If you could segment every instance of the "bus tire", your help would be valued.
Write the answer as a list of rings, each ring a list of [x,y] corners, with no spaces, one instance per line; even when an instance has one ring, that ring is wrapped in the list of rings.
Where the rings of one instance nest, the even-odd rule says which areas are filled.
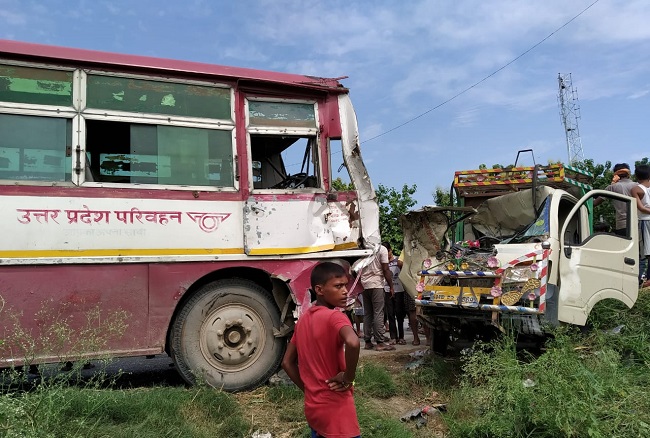
[[[231,392],[252,389],[266,382],[278,369],[286,347],[286,339],[273,336],[273,327],[280,327],[280,316],[276,304],[265,290],[254,282],[242,279],[224,279],[206,285],[186,302],[174,320],[171,333],[171,354],[178,370],[185,381],[191,384],[204,382],[213,387]]]

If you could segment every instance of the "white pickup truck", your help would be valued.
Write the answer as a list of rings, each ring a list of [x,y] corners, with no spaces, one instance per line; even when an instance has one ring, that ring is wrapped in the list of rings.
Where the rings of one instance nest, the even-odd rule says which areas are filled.
[[[619,300],[632,308],[638,295],[638,236],[636,203],[632,198],[602,190],[589,191],[580,200],[566,190],[540,185],[536,187],[489,198],[476,207],[426,207],[402,216],[404,235],[404,264],[400,277],[408,293],[415,297],[420,310],[420,317],[432,330],[431,342],[433,351],[444,353],[450,342],[473,342],[512,327],[522,335],[531,335],[534,340],[544,333],[545,326],[566,323],[584,325],[591,310],[598,301],[610,298]],[[617,235],[612,232],[594,232],[590,219],[591,199],[602,196],[613,202],[622,202],[627,208],[626,235]]]

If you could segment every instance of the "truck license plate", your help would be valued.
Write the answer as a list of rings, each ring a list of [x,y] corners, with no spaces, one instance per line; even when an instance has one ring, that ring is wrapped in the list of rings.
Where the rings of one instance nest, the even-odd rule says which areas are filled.
[[[446,293],[434,292],[434,301],[447,301],[458,302],[458,295],[451,295]],[[461,302],[462,303],[476,303],[477,301],[476,297],[472,296],[463,296]]]

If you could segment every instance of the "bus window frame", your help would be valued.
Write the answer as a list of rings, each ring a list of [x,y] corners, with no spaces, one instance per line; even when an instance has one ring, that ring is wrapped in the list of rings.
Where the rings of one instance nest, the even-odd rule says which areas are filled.
[[[191,123],[199,125],[204,124],[226,126],[235,126],[235,92],[233,86],[223,83],[163,77],[154,75],[144,75],[114,72],[92,69],[82,69],[80,76],[80,103],[82,114],[86,114],[106,116],[108,114],[115,114],[116,116],[131,117],[141,117],[150,120],[158,120],[167,123]],[[230,119],[215,119],[203,117],[194,117],[153,113],[140,113],[124,111],[93,108],[87,108],[87,79],[88,75],[112,77],[150,81],[157,82],[164,82],[172,84],[192,85],[230,90]]]
[[[235,92],[233,87],[227,84],[211,82],[162,77],[153,75],[126,74],[93,69],[82,69],[79,80],[81,116],[79,131],[79,136],[81,148],[80,157],[86,157],[86,120],[96,120],[120,123],[128,123],[216,130],[231,132],[232,169],[232,175],[237,175],[237,155],[235,112]],[[87,107],[87,79],[88,75],[102,76],[155,81],[176,84],[204,86],[224,89],[228,89],[230,93],[230,120],[224,119],[215,119],[151,113],[141,113],[113,110],[107,110]],[[233,177],[233,186],[229,187],[165,184],[130,183],[99,182],[86,180],[87,164],[84,158],[81,162],[81,171],[79,175],[79,185],[86,187],[138,189],[199,191],[210,192],[238,192],[240,188],[239,179]]]
[[[318,100],[312,99],[272,98],[247,95],[244,98],[244,108],[246,129],[247,167],[249,186],[249,190],[251,194],[257,194],[261,193],[268,194],[293,192],[308,193],[325,193],[324,185],[323,164],[324,159],[329,160],[329,156],[325,157],[322,148],[320,133],[319,104]],[[254,178],[252,154],[252,146],[251,135],[258,135],[281,136],[281,135],[301,137],[307,139],[311,137],[315,138],[315,147],[313,152],[317,153],[318,162],[317,163],[318,168],[316,176],[318,183],[317,187],[286,188],[282,189],[278,188],[254,188]],[[251,127],[250,120],[250,111],[249,102],[253,101],[277,103],[287,103],[306,104],[313,105],[314,111],[314,128],[298,127],[291,127],[256,125]]]
[[[43,117],[47,117],[70,120],[72,124],[72,144],[65,147],[71,146],[72,152],[72,156],[70,172],[71,178],[69,181],[63,181],[0,179],[0,186],[12,185],[39,186],[73,187],[78,185],[78,176],[75,171],[75,161],[74,153],[78,119],[79,115],[79,90],[77,85],[79,80],[79,68],[61,66],[44,63],[38,63],[18,61],[4,59],[1,62],[2,65],[49,70],[72,72],[72,106],[49,105],[19,102],[10,102],[0,101],[0,113],[9,115]]]
[[[7,59],[1,59],[0,64],[4,65],[30,68],[48,70],[64,71],[73,73],[72,82],[72,106],[66,106],[39,104],[19,103],[0,101],[0,110],[3,108],[12,108],[16,109],[27,108],[38,108],[53,112],[66,111],[66,109],[72,108],[78,112],[80,110],[79,105],[79,90],[77,86],[79,82],[79,75],[80,69],[76,67],[68,67],[44,63],[37,63],[11,60]]]

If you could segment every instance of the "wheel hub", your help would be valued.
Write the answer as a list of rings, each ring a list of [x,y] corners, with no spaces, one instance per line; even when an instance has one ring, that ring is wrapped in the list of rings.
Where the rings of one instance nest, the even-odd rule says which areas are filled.
[[[241,304],[229,304],[216,309],[205,318],[201,330],[201,350],[206,360],[212,364],[215,368],[230,372],[245,368],[254,362],[263,349],[265,339],[266,329],[260,316],[250,308]]]

